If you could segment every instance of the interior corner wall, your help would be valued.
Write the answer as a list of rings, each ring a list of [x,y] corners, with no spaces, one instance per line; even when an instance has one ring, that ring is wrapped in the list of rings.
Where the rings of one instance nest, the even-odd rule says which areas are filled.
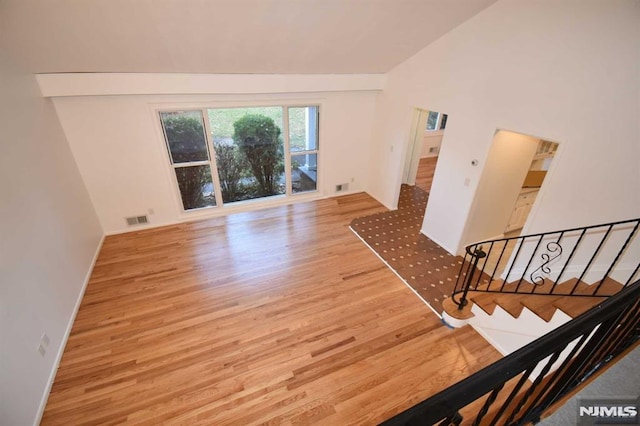
[[[540,139],[512,132],[502,130],[497,132],[493,139],[483,172],[480,178],[465,231],[463,245],[489,239],[502,238],[508,223],[524,181],[538,146]]]
[[[543,190],[537,200],[525,231],[534,232],[586,225],[640,216],[640,171],[638,167],[640,131],[640,3],[634,0],[538,0],[500,0],[390,71],[377,109],[370,193],[387,206],[395,206],[398,194],[413,107],[446,112],[449,116],[422,231],[451,252],[460,252],[471,207],[496,129],[505,129],[562,143],[561,151],[554,159],[553,172],[547,176]],[[478,160],[479,166],[472,166],[472,160]]]
[[[349,183],[349,192],[365,191],[369,175],[369,148],[377,91],[337,92],[248,95],[139,95],[66,97],[54,98],[54,103],[75,158],[105,232],[109,234],[130,231],[125,222],[126,217],[143,215],[153,211],[149,216],[150,226],[164,225],[221,213],[208,209],[203,212],[183,213],[178,196],[156,112],[156,108],[194,108],[294,104],[320,104],[320,139],[319,186],[322,190],[317,196],[342,195],[335,192],[335,185]]]
[[[41,97],[34,75],[24,72],[14,62],[0,54],[0,127],[2,131],[2,154],[0,158],[1,229],[0,248],[0,306],[0,423],[4,425],[31,425],[38,423],[41,404],[45,399],[81,295],[102,237],[102,231],[62,130],[51,101]],[[44,332],[51,339],[42,357],[37,349]]]

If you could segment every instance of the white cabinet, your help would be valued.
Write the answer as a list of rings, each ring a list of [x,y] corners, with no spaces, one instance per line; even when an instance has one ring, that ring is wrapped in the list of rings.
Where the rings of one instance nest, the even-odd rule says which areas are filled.
[[[523,227],[534,203],[539,189],[523,189],[518,197],[513,211],[510,218],[505,232],[510,232],[519,229]]]

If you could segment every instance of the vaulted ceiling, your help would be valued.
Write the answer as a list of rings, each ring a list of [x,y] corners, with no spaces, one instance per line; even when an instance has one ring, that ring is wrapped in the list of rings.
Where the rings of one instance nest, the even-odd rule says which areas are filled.
[[[0,48],[33,73],[74,72],[171,72],[200,73],[297,73],[308,74],[331,73],[384,73],[490,5],[497,0],[0,0]]]

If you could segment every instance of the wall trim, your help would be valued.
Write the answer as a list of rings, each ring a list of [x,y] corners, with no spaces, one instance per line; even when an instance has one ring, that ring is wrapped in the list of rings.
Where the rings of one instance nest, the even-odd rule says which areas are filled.
[[[100,239],[85,277],[84,282],[78,295],[73,312],[70,318],[59,349],[52,369],[49,376],[44,394],[42,396],[41,402],[34,422],[34,426],[38,426],[41,422],[51,389],[63,354],[80,306],[89,281],[103,245],[106,235],[103,233]]]
[[[201,212],[182,212],[179,216],[177,220],[166,221],[157,223],[152,222],[147,225],[138,226],[105,232],[105,236],[117,235],[174,225],[185,223],[207,220],[230,215],[286,206],[301,203],[311,202],[351,195],[366,192],[362,190],[357,189],[342,192],[338,194],[324,195],[313,194],[312,196],[306,195],[302,195],[290,197],[284,197],[280,198],[276,201],[249,202],[244,204],[217,209],[206,209]]]
[[[353,91],[380,91],[384,89],[387,74],[193,74],[171,73],[52,73],[50,74],[37,74],[36,78],[43,97],[90,96],[123,95],[212,94],[250,94],[283,93]]]

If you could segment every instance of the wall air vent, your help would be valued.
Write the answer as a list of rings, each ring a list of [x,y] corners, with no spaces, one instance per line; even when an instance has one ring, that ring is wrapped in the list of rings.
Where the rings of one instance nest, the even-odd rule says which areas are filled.
[[[336,185],[336,192],[342,192],[348,190],[349,184],[347,183],[342,183],[344,184],[340,184]]]
[[[438,146],[434,146],[429,148],[429,153],[432,154],[437,154],[439,152],[439,148]]]
[[[125,218],[128,226],[132,226],[141,224],[145,224],[149,223],[148,218],[145,214],[141,216],[137,216]]]

